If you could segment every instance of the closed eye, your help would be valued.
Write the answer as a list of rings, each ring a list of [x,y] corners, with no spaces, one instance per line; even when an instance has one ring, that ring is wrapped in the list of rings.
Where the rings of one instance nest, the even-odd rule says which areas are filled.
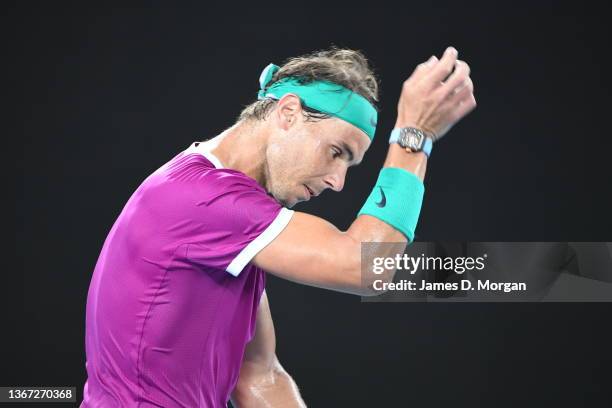
[[[331,150],[333,158],[335,159],[342,156],[345,156],[346,160],[350,167],[351,166],[359,163],[354,163],[354,156],[353,152],[349,146],[345,143],[341,142],[342,148],[339,147],[335,145],[333,145]]]
[[[342,150],[335,146],[333,146],[331,150],[332,152],[332,156],[334,159],[341,156],[342,154]]]

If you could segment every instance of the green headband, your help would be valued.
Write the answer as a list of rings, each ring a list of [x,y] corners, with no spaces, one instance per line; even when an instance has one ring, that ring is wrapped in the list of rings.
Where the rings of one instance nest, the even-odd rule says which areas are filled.
[[[270,97],[278,100],[288,93],[293,93],[299,96],[303,104],[310,108],[339,118],[359,128],[372,140],[375,134],[377,119],[377,110],[364,97],[338,84],[326,81],[315,81],[302,85],[297,77],[286,77],[276,82],[266,89],[274,74],[280,69],[277,65],[269,64],[262,72],[259,80],[260,84],[260,90],[258,94],[258,99]]]

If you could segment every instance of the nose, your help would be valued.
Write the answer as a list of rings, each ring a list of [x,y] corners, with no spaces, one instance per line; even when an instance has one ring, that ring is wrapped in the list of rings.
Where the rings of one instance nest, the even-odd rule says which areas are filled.
[[[341,165],[332,173],[324,178],[324,182],[334,191],[339,192],[343,189],[345,181],[347,169],[347,166]]]

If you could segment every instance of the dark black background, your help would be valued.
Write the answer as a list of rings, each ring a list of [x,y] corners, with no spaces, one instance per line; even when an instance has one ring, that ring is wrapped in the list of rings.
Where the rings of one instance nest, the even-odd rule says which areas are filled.
[[[81,393],[85,377],[84,310],[89,279],[107,232],[134,189],[151,172],[194,141],[210,138],[232,124],[241,107],[255,99],[258,75],[266,64],[334,44],[363,50],[381,79],[382,95],[377,141],[360,167],[350,170],[344,192],[328,193],[298,209],[319,215],[346,229],[369,192],[384,157],[387,135],[393,125],[401,83],[419,62],[453,44],[471,67],[478,107],[435,147],[426,179],[426,194],[417,235],[422,240],[544,241],[611,241],[611,189],[608,138],[610,83],[608,62],[610,29],[604,11],[584,2],[564,5],[554,2],[520,5],[425,2],[325,4],[303,3],[277,5],[267,2],[214,6],[201,3],[148,3],[133,7],[50,3],[43,5],[23,2],[20,7],[4,5],[5,66],[9,68],[5,120],[4,147],[15,199],[15,248],[7,247],[3,312],[1,385],[74,385]],[[361,304],[357,297],[300,286],[269,277],[268,290],[277,332],[279,358],[299,385],[309,406],[592,406],[603,397],[610,404],[610,304]]]

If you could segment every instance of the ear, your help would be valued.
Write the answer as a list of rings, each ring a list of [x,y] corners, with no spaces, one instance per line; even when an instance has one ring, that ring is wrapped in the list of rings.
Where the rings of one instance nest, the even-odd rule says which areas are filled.
[[[276,118],[278,125],[285,130],[287,130],[296,123],[301,116],[302,110],[302,105],[300,99],[296,94],[288,93],[281,98],[277,103]]]

